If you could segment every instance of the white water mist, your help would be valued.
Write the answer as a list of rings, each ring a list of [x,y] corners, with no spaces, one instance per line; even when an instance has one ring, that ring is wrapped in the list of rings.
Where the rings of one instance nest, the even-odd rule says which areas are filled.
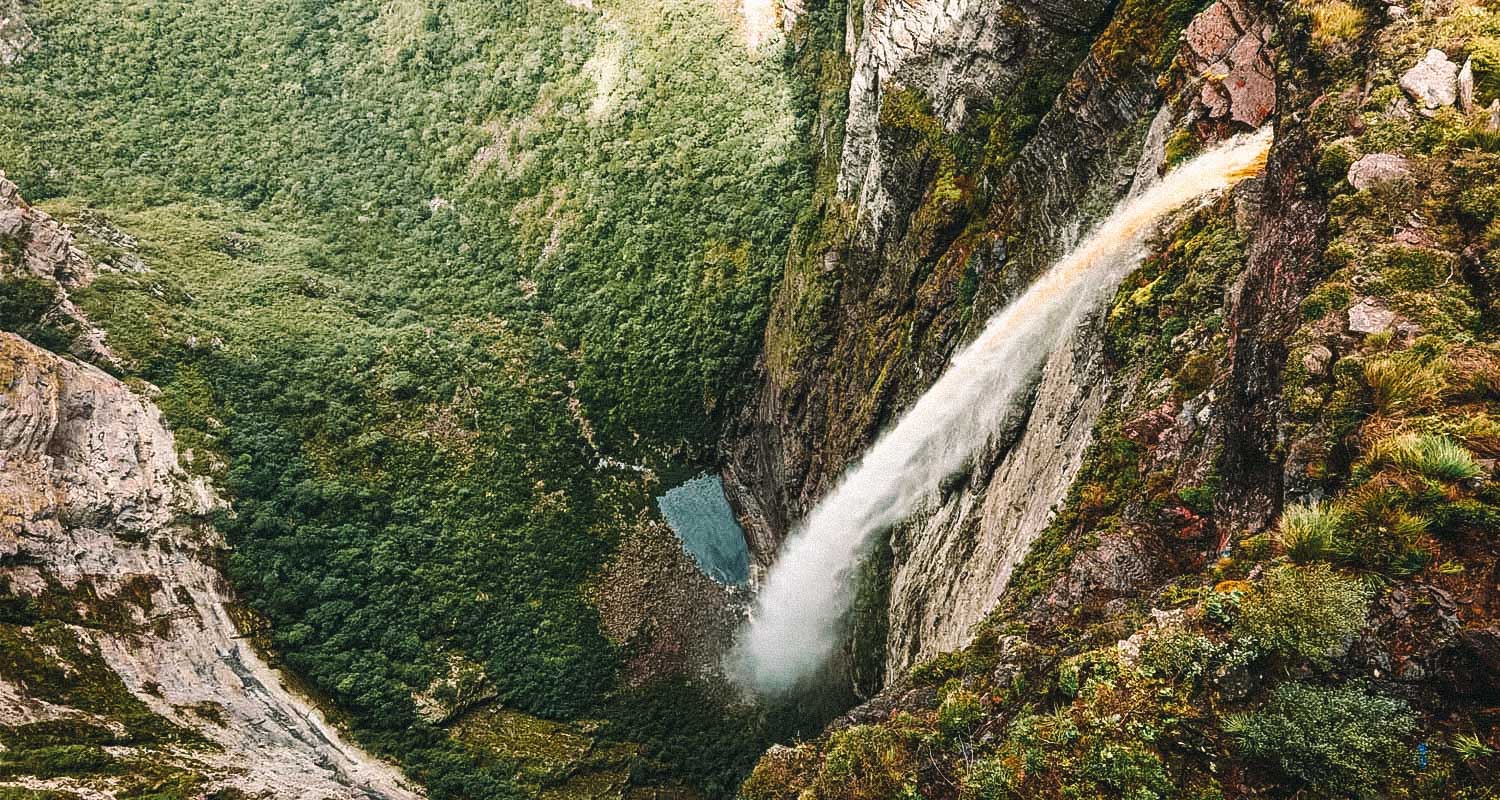
[[[789,690],[817,674],[825,666],[841,640],[852,597],[854,573],[877,535],[906,519],[948,476],[958,471],[989,440],[1057,345],[1140,262],[1149,232],[1168,214],[1205,195],[1227,188],[1261,168],[1270,143],[1269,130],[1234,138],[1202,154],[1124,202],[1069,253],[1053,264],[1024,294],[993,316],[980,336],[956,355],[942,377],[882,436],[789,537],[760,590],[755,607],[730,658],[729,670],[745,687],[768,693]]]

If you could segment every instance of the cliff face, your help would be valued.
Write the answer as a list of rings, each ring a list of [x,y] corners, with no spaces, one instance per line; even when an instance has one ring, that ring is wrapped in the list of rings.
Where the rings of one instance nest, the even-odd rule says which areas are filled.
[[[1112,9],[1088,2],[1033,8],[1018,22],[1018,7],[872,5],[864,9],[854,55],[844,145],[836,157],[837,180],[818,201],[825,216],[816,231],[802,230],[774,304],[761,365],[762,385],[729,442],[726,481],[749,520],[753,549],[762,566],[770,562],[783,536],[886,425],[942,372],[951,353],[1129,189],[1154,180],[1166,159],[1171,131],[1200,128],[1209,139],[1262,125],[1274,104],[1269,29],[1258,12],[1241,3],[1218,3],[1197,17],[1160,4],[1126,3]],[[892,672],[966,642],[1070,485],[1103,400],[1096,389],[1100,359],[1097,329],[1051,357],[1031,412],[977,460],[961,486],[892,538],[886,665]],[[1182,29],[1188,46],[1174,62]]]
[[[152,403],[97,367],[48,351],[9,332],[0,332],[0,673],[0,782],[34,791],[54,790],[107,798],[169,785],[182,792],[238,792],[296,798],[417,796],[392,769],[344,742],[317,710],[285,689],[281,677],[248,646],[232,619],[234,603],[214,563],[225,545],[207,519],[223,505],[203,480],[184,473],[173,438]],[[51,311],[86,329],[88,323],[72,307],[65,290],[85,285],[98,267],[71,246],[68,230],[18,200],[13,186],[0,180],[0,241],[16,263],[0,263],[0,277],[33,276],[55,292]],[[91,329],[76,336],[85,351],[106,353],[101,335]]]
[[[1066,362],[1054,354],[1015,444],[1002,444],[995,480],[972,474],[892,538],[898,577],[903,556],[946,533],[948,559],[927,558],[891,588],[890,611],[917,590],[938,610],[914,610],[904,628],[893,615],[888,665],[902,666],[901,645],[921,663],[888,677],[885,689],[812,742],[767,753],[742,792],[747,799],[911,794],[927,797],[1187,796],[1491,797],[1497,768],[1496,659],[1496,390],[1495,282],[1500,213],[1493,186],[1500,171],[1500,99],[1489,54],[1500,33],[1500,17],[1489,3],[1433,2],[1415,7],[1335,2],[1212,3],[1193,18],[1175,64],[1159,76],[1166,102],[1146,137],[1146,158],[1175,162],[1222,134],[1272,120],[1276,136],[1264,174],[1166,224],[1103,318],[1083,331],[1077,379],[1058,381]],[[1060,472],[1069,486],[1051,519],[1027,521],[1035,541],[1009,539],[1024,556],[1012,569],[987,568],[1014,530],[965,510],[964,495],[1004,485],[1010,458],[1032,479],[1009,485],[1002,496],[1023,507]],[[1089,445],[1078,464],[1023,452],[1060,409],[1091,413]],[[1007,574],[967,645],[938,655],[942,621],[977,596],[973,575]]]

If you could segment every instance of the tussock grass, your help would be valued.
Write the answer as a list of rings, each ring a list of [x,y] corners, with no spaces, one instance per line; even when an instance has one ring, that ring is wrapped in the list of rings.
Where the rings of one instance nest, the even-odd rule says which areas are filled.
[[[1464,347],[1451,350],[1446,357],[1448,372],[1447,396],[1456,401],[1483,401],[1500,399],[1500,354],[1488,348],[1476,347]]]
[[[1500,456],[1500,422],[1485,412],[1465,417],[1454,432],[1472,451],[1486,457]]]
[[[1371,393],[1373,403],[1378,413],[1389,416],[1401,415],[1431,407],[1438,399],[1445,385],[1444,374],[1447,364],[1440,362],[1417,364],[1407,357],[1375,357],[1363,365],[1363,377]]]
[[[1327,558],[1333,551],[1338,533],[1344,519],[1344,513],[1334,506],[1318,503],[1310,505],[1290,505],[1284,511],[1275,534],[1276,541],[1289,560],[1300,565]]]
[[[1365,27],[1366,15],[1362,10],[1343,0],[1326,0],[1314,4],[1310,11],[1312,26],[1312,37],[1315,44],[1322,48],[1336,47],[1352,40],[1359,36]]]
[[[1483,474],[1483,470],[1470,451],[1447,436],[1435,434],[1408,434],[1390,436],[1376,442],[1366,455],[1365,463],[1372,468],[1389,467],[1417,474],[1430,479],[1450,483],[1474,478]]]

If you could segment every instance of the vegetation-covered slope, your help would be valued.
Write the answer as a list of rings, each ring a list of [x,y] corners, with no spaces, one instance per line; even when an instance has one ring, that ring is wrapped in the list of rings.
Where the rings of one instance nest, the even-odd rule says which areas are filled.
[[[806,196],[798,106],[776,46],[749,51],[734,8],[676,1],[583,3],[394,0],[386,3],[301,1],[235,3],[49,2],[19,6],[37,42],[16,64],[0,69],[0,165],[30,199],[72,224],[94,258],[119,268],[74,297],[105,330],[125,374],[149,381],[194,469],[212,477],[234,501],[219,524],[232,546],[226,566],[283,660],[345,715],[360,740],[399,761],[437,797],[503,796],[515,791],[513,753],[454,721],[479,701],[564,720],[605,717],[604,736],[645,745],[604,765],[643,783],[684,781],[713,794],[727,793],[757,741],[744,714],[707,712],[696,690],[671,681],[628,692],[616,681],[620,648],[604,637],[588,591],[624,531],[638,523],[659,480],[703,464],[732,378],[752,357],[791,218]],[[543,774],[521,782],[564,783],[568,776]]]

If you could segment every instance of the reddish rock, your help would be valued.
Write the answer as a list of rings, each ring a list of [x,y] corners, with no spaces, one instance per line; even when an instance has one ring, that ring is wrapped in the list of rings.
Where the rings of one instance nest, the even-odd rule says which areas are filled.
[[[1257,14],[1247,9],[1241,0],[1219,0],[1198,15],[1189,25],[1184,34],[1187,47],[1184,52],[1188,65],[1204,78],[1198,95],[1209,119],[1233,121],[1254,129],[1263,125],[1275,108],[1274,53],[1268,44],[1270,32],[1268,23]]]
[[[1176,409],[1173,402],[1169,401],[1154,409],[1147,411],[1124,425],[1123,433],[1126,438],[1135,443],[1143,445],[1152,445],[1158,442],[1163,432],[1173,425]]]
[[[1200,538],[1204,535],[1207,525],[1205,518],[1187,508],[1179,507],[1174,507],[1165,512],[1176,528],[1175,534],[1179,539],[1188,540],[1195,540]]]

